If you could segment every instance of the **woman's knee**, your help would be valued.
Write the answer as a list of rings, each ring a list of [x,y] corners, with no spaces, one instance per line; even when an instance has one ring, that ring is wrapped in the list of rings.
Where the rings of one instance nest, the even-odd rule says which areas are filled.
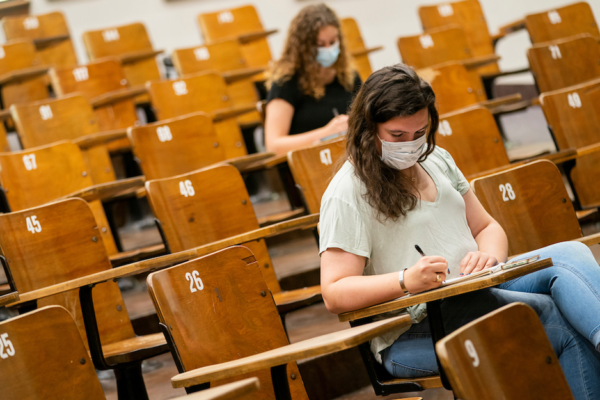
[[[559,263],[576,266],[585,263],[592,263],[597,264],[593,255],[588,246],[580,242],[572,241],[561,242],[539,249],[539,255],[543,258],[551,257],[555,264]]]

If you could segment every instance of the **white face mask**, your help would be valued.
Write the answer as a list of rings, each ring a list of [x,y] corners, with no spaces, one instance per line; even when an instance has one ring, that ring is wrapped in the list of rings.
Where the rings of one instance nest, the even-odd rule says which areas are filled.
[[[395,169],[401,170],[409,168],[413,166],[424,152],[426,148],[427,135],[425,134],[418,139],[412,141],[400,142],[389,142],[385,141],[380,138],[382,145],[382,155],[381,160],[387,165]]]

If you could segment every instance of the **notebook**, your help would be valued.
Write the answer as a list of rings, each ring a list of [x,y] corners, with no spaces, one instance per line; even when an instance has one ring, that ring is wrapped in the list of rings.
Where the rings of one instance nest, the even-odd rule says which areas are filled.
[[[468,275],[446,280],[442,283],[441,287],[444,287],[468,281],[484,276],[493,274],[502,271],[525,265],[530,264],[539,260],[541,256],[537,255],[532,257],[517,261],[509,263],[500,263],[493,267],[482,270]]]

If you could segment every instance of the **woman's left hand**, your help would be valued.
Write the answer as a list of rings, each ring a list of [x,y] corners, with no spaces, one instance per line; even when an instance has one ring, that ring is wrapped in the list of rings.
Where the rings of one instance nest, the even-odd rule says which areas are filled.
[[[469,252],[462,260],[460,265],[460,269],[461,275],[467,275],[474,272],[477,272],[483,269],[492,267],[498,263],[497,259],[493,256],[489,254],[479,251],[475,252]]]

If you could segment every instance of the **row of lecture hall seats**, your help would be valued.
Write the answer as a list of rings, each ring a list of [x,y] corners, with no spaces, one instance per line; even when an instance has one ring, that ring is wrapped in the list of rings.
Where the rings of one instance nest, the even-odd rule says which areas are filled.
[[[172,80],[163,79],[143,24],[135,24],[83,34],[91,64],[78,65],[65,21],[61,13],[3,19],[3,28],[10,42],[0,48],[0,82],[5,126],[17,132],[23,151],[12,151],[4,141],[0,159],[3,213],[0,217],[0,257],[7,280],[0,292],[0,306],[16,307],[22,315],[0,323],[0,382],[8,398],[78,398],[73,388],[94,398],[104,398],[93,370],[115,370],[119,399],[148,399],[141,369],[142,361],[170,351],[180,373],[170,381],[174,387],[185,387],[191,399],[257,398],[308,398],[296,361],[358,346],[378,396],[446,386],[462,399],[531,398],[529,390],[572,398],[559,366],[540,325],[532,311],[519,303],[497,311],[437,342],[437,352],[449,383],[441,376],[416,379],[394,379],[372,358],[367,341],[411,322],[406,316],[380,321],[354,321],[355,327],[290,345],[285,330],[285,314],[321,302],[320,286],[282,291],[264,239],[299,230],[315,230],[321,199],[337,162],[344,156],[345,138],[338,138],[276,158],[270,153],[248,154],[241,131],[262,124],[254,81],[260,81],[271,57],[266,37],[275,32],[264,30],[254,7],[248,6],[199,16],[206,45],[173,51],[172,62],[180,77]],[[577,240],[589,245],[600,243],[600,235],[583,236],[580,223],[600,206],[600,192],[595,179],[600,169],[600,138],[598,132],[600,33],[588,4],[579,3],[527,17],[490,36],[479,1],[466,0],[419,8],[425,34],[398,40],[402,59],[433,84],[440,113],[438,144],[450,152],[487,211],[503,226],[509,238],[509,254],[516,255],[560,241]],[[541,94],[525,103],[519,96],[492,99],[488,88],[495,77],[509,73],[499,71],[493,46],[502,36],[526,27],[534,44],[528,52],[529,64]],[[558,151],[520,160],[509,160],[495,116],[541,105]],[[102,204],[135,197],[148,199],[164,244],[123,252]],[[292,209],[285,213],[258,219],[244,183],[243,174],[277,168],[286,188]],[[116,279],[145,273],[162,332],[136,336]],[[363,80],[370,74],[368,53],[354,20],[345,19],[343,28]],[[144,176],[117,180],[110,156],[132,150]],[[159,121],[140,124],[135,106],[149,103]],[[508,358],[490,349],[504,342]],[[485,376],[488,386],[464,377]],[[513,333],[524,329],[533,332],[527,339]]]

